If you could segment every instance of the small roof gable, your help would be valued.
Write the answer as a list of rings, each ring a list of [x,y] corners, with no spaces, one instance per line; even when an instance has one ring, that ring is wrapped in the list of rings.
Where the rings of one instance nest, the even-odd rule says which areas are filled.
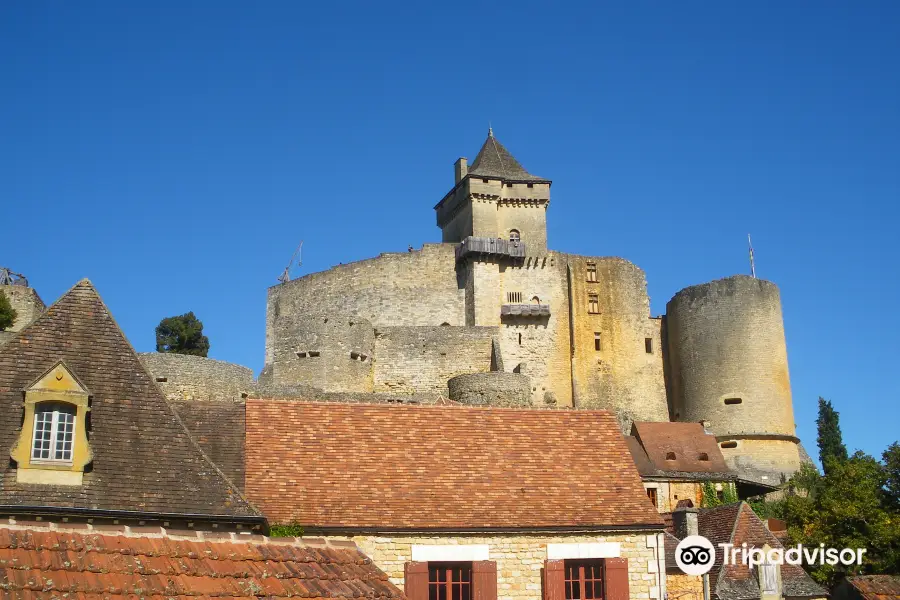
[[[359,404],[249,399],[246,404],[246,464],[246,493],[274,523],[295,522],[313,531],[321,528],[406,530],[413,529],[590,528],[634,527],[660,531],[663,521],[650,504],[614,417],[608,411],[590,410],[577,411],[381,404]]]
[[[93,456],[92,469],[84,474],[82,486],[55,486],[18,484],[14,467],[4,460],[0,486],[0,505],[127,511],[154,513],[244,517],[261,516],[215,466],[202,453],[146,371],[90,282],[83,279],[34,321],[0,349],[0,414],[17,414],[21,411],[24,389],[53,370],[61,362],[92,396],[90,443]],[[0,419],[0,450],[8,455],[20,435],[17,419]]]
[[[548,182],[550,181],[530,174],[522,166],[494,136],[491,129],[487,138],[468,170],[469,175],[516,181],[535,181]]]
[[[642,448],[653,468],[662,476],[666,473],[723,475],[727,478],[733,478],[734,474],[728,469],[715,437],[705,432],[701,424],[697,423],[671,422],[634,422],[632,429],[632,434]],[[642,475],[650,475],[642,471]]]
[[[90,392],[71,370],[67,367],[64,361],[60,360],[52,367],[44,373],[35,381],[26,387],[26,391],[48,391],[52,392],[81,394],[90,396]]]
[[[161,532],[154,535],[126,533],[112,534],[66,532],[55,529],[0,526],[0,581],[0,588],[15,598],[77,597],[82,598],[216,598],[297,597],[313,599],[339,599],[359,597],[375,600],[403,599],[404,595],[352,542],[306,543],[296,538],[267,538],[245,535],[205,540],[186,530],[173,538]]]
[[[698,516],[699,535],[706,537],[717,548],[724,543],[730,543],[735,547],[741,547],[745,542],[748,548],[768,546],[772,548],[784,548],[779,540],[744,501],[709,509],[701,509]],[[710,586],[720,600],[748,600],[761,598],[756,574],[747,564],[724,565],[722,552],[717,550],[714,564],[710,574]],[[800,566],[785,564],[781,566],[782,583],[785,597],[828,597],[828,591],[817,584]]]

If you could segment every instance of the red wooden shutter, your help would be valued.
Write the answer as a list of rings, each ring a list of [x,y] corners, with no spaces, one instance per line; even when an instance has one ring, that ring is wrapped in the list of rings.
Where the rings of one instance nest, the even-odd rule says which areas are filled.
[[[544,600],[565,600],[565,581],[564,560],[546,560],[543,572],[543,584]]]
[[[406,595],[409,600],[428,600],[429,596],[428,583],[429,571],[427,562],[406,562],[404,568],[404,590]]]
[[[627,558],[607,558],[605,561],[605,600],[629,600],[629,586],[628,563]]]
[[[473,600],[497,600],[498,593],[497,584],[497,566],[495,561],[473,561],[472,566]]]

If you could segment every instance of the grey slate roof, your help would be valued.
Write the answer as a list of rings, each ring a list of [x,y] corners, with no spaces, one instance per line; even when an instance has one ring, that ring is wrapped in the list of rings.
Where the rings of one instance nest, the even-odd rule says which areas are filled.
[[[532,181],[549,182],[549,180],[529,174],[522,166],[494,136],[491,129],[487,138],[468,170],[469,175],[503,179],[515,181]]]

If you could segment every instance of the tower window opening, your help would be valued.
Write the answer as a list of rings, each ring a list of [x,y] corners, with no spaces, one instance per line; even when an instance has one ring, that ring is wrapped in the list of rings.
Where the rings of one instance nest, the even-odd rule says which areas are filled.
[[[602,349],[602,342],[601,333],[599,332],[595,332],[594,335],[594,347],[595,351],[601,351]]]
[[[522,335],[520,332],[518,335],[518,344],[521,345],[522,343]]]
[[[721,443],[720,442],[720,447],[726,449],[731,449],[736,448],[738,444],[737,443],[736,441],[726,441]]]
[[[743,399],[735,397],[733,398],[728,398],[724,399],[724,404],[727,405],[734,405],[741,404]]]
[[[676,460],[676,454],[673,452],[667,452],[666,455],[666,460]]]
[[[529,188],[533,188],[534,186],[534,184],[532,183],[528,183],[527,186]]]
[[[651,338],[645,338],[645,351],[648,355],[653,353],[653,339]]]
[[[586,280],[589,282],[597,282],[597,270],[596,263],[591,262],[586,264]]]
[[[511,242],[518,243],[520,240],[520,232],[515,229],[511,229],[509,235],[509,241]]]
[[[489,183],[489,179],[486,179],[486,178],[482,180],[485,184]]]
[[[588,294],[588,314],[599,314],[599,299],[598,294]]]
[[[507,303],[514,304],[522,304],[522,292],[507,292]]]

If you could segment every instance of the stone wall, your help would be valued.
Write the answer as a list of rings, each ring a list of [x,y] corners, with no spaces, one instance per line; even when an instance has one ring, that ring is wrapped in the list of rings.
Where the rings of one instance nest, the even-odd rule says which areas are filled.
[[[703,584],[701,576],[688,575],[680,572],[676,565],[673,574],[669,565],[670,571],[666,576],[666,587],[670,600],[682,599],[683,600],[703,600]]]
[[[34,289],[30,287],[14,285],[0,285],[0,292],[6,296],[12,307],[17,313],[16,319],[13,325],[6,330],[6,332],[16,332],[20,331],[38,317],[46,307]]]
[[[783,321],[778,288],[773,283],[745,276],[736,276],[684,289],[676,294],[667,305],[667,329],[674,417],[683,421],[709,420],[709,428],[716,436],[742,434],[779,434],[793,436],[795,432]]]
[[[247,367],[203,357],[168,353],[140,353],[139,357],[144,367],[152,376],[168,400],[173,401],[226,401],[239,402],[254,391],[256,386],[253,371]]]
[[[514,373],[505,373],[496,372],[466,374],[451,378],[448,382],[449,398],[454,401],[469,405],[477,405],[511,407],[527,407],[532,405],[532,396],[529,378],[525,375]]]
[[[669,415],[664,376],[661,320],[650,318],[650,305],[644,272],[632,263],[620,258],[565,255],[568,268],[572,322],[572,363],[575,406],[582,408],[602,408],[612,410],[618,414],[625,432],[629,432],[632,421],[669,421]],[[591,308],[590,297],[596,295],[596,306]]]
[[[539,600],[543,597],[542,592],[541,570],[547,557],[547,543],[617,543],[621,556],[628,559],[629,583],[629,596],[631,600],[647,600],[665,598],[665,576],[660,583],[659,573],[665,573],[664,550],[657,555],[657,548],[663,549],[662,534],[558,535],[527,534],[519,535],[486,534],[482,535],[435,536],[415,535],[355,536],[351,538],[374,563],[387,574],[393,583],[402,588],[404,584],[404,564],[412,560],[412,545],[465,545],[476,544],[489,546],[489,560],[497,561],[498,600],[528,599]]]
[[[375,332],[375,363],[374,392],[419,393],[448,396],[447,380],[460,374],[490,371],[491,366],[492,340],[497,334],[497,327],[460,327],[448,326],[426,327],[391,327],[379,326]]]
[[[270,288],[268,292],[266,350],[266,364],[273,362],[275,339],[280,336],[290,337],[298,320],[309,314],[329,314],[366,319],[374,326],[431,326],[445,323],[458,326],[464,324],[464,293],[458,284],[455,268],[455,246],[450,244],[425,244],[421,250],[403,253],[383,254],[375,258],[338,266]]]
[[[741,477],[770,485],[780,485],[783,474],[786,479],[799,469],[801,463],[799,447],[795,440],[758,437],[759,438],[747,438],[718,436],[721,451],[728,467],[738,473]],[[732,443],[736,444],[735,448],[727,447]]]

